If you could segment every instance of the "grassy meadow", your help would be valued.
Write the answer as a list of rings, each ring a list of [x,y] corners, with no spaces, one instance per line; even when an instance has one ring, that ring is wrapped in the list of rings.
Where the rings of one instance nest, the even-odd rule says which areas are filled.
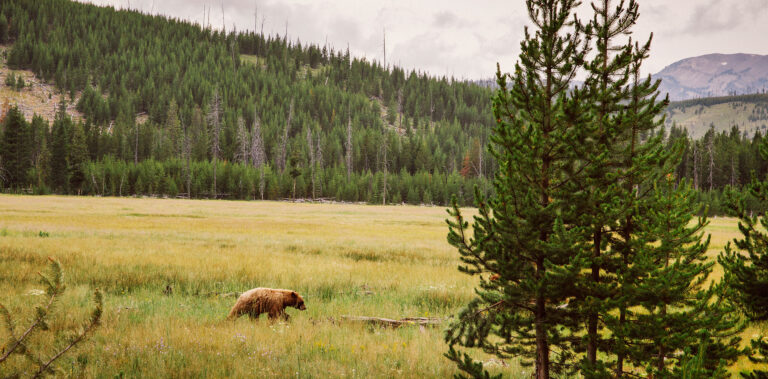
[[[88,314],[92,289],[99,288],[105,292],[105,316],[94,337],[58,363],[67,375],[93,377],[445,377],[455,374],[455,366],[442,356],[446,349],[441,328],[404,327],[392,330],[339,321],[342,315],[388,317],[448,317],[472,297],[473,279],[457,271],[458,255],[446,242],[445,210],[441,207],[341,205],[158,199],[4,196],[0,196],[0,301],[10,308],[22,325],[40,299],[33,290],[42,288],[35,273],[44,269],[49,255],[63,264],[68,291],[58,306],[70,312],[57,314],[54,325],[76,327]],[[256,287],[291,288],[303,295],[308,309],[303,312],[289,308],[290,322],[249,321],[246,316],[233,323],[224,319],[236,298],[220,295]],[[713,256],[737,233],[735,220],[718,218],[711,222]],[[508,361],[501,365],[494,359],[494,370],[516,379],[530,376],[530,370]],[[748,338],[759,331],[754,326],[744,334]],[[162,293],[168,285],[173,289],[170,295]],[[17,357],[12,365],[24,363]],[[487,362],[491,357],[477,356]]]

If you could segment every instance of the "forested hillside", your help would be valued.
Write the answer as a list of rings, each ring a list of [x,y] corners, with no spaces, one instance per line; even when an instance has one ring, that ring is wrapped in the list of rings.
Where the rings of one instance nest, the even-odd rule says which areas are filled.
[[[5,173],[12,187],[35,187],[43,191],[113,195],[190,192],[192,196],[225,196],[233,198],[334,197],[345,200],[380,202],[446,202],[452,192],[464,192],[468,201],[477,177],[488,177],[493,164],[482,152],[492,120],[489,90],[476,85],[380,65],[330,48],[292,42],[285,36],[266,36],[249,32],[223,32],[177,20],[59,0],[9,0],[0,4],[0,43],[12,45],[6,56],[10,68],[30,70],[69,95],[87,120],[78,126],[62,114],[48,131],[36,120],[24,133],[34,135],[16,173]],[[71,156],[82,140],[86,154],[81,168]],[[58,138],[66,138],[64,146],[56,146]]]
[[[53,84],[63,95],[57,116],[26,118],[4,100],[0,165],[3,187],[13,191],[108,195],[155,195],[249,199],[320,198],[377,203],[447,204],[454,193],[462,204],[471,204],[475,185],[486,191],[497,164],[485,150],[493,120],[490,101],[494,86],[434,77],[350,56],[349,52],[290,40],[287,36],[267,36],[249,31],[220,31],[175,19],[60,0],[8,0],[0,3],[0,42],[3,59],[11,69],[30,71],[40,80]],[[667,111],[668,144],[684,137],[687,149],[677,177],[693,179],[703,201],[712,204],[711,211],[719,213],[722,191],[727,185],[744,186],[754,173],[764,178],[768,165],[757,153],[768,118],[768,95],[743,96],[692,100],[670,104]],[[6,74],[3,91],[30,91],[19,74]],[[64,101],[74,104],[84,120],[69,118]]]

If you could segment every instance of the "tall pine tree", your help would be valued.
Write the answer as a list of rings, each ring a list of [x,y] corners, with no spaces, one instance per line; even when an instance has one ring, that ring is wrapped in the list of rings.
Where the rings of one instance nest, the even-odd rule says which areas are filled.
[[[585,258],[579,248],[585,230],[573,226],[576,213],[569,185],[582,162],[573,144],[582,138],[578,120],[583,111],[580,100],[569,96],[569,85],[584,56],[580,25],[574,23],[573,13],[578,3],[572,0],[527,0],[526,4],[530,18],[536,29],[533,35],[526,29],[518,63],[513,74],[497,74],[498,90],[493,100],[493,109],[497,124],[491,137],[490,153],[498,160],[499,169],[494,181],[496,195],[485,200],[476,190],[479,213],[473,225],[473,238],[467,235],[468,226],[455,201],[450,220],[449,242],[458,249],[464,264],[459,270],[471,275],[481,275],[478,295],[460,313],[447,332],[446,339],[450,347],[446,356],[457,363],[460,369],[476,377],[485,376],[482,364],[474,362],[469,355],[456,350],[455,346],[476,347],[502,358],[517,356],[525,366],[535,364],[535,377],[541,379],[570,370],[573,357],[571,345],[580,329],[577,318],[565,303],[574,295],[572,283],[584,267]]]
[[[4,120],[2,142],[0,154],[2,165],[3,174],[5,181],[7,187],[16,188],[20,187],[26,184],[27,180],[26,175],[27,171],[30,167],[29,148],[29,127],[18,107],[15,106],[10,108]]]
[[[66,113],[66,104],[63,99],[60,104],[52,126],[51,147],[50,182],[54,191],[66,194],[69,190],[69,172],[70,167],[69,163],[70,157],[70,134],[72,126],[72,122],[70,118]]]
[[[82,123],[79,122],[73,126],[72,133],[72,139],[69,152],[69,165],[70,173],[69,177],[70,189],[79,195],[81,193],[83,184],[86,180],[85,175],[85,165],[88,161],[88,152],[85,134]]]

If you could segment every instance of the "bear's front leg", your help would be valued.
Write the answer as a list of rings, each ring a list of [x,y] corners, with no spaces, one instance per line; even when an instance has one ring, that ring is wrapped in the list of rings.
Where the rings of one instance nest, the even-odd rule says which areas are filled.
[[[282,319],[287,321],[289,319],[289,315],[282,310],[278,310],[280,311],[270,311],[269,314],[269,319],[272,320]]]

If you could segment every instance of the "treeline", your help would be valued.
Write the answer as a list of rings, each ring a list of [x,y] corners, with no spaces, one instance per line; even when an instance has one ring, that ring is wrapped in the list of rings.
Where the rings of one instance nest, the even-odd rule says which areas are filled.
[[[712,106],[727,103],[732,103],[736,102],[756,104],[764,104],[768,103],[768,94],[762,93],[754,93],[756,94],[751,94],[728,96],[710,97],[693,99],[673,102],[668,106],[668,110],[672,110],[680,108],[684,109],[688,107],[701,106]]]
[[[673,126],[666,137],[667,145],[670,149],[678,143],[684,145],[681,161],[674,172],[678,180],[685,178],[698,193],[700,201],[708,206],[709,215],[722,215],[727,213],[724,194],[728,188],[740,190],[752,183],[753,178],[760,181],[765,180],[768,172],[768,161],[760,153],[760,147],[765,143],[766,137],[759,131],[750,137],[735,126],[729,131],[716,132],[713,125],[701,139],[695,140],[689,137],[686,130]],[[747,209],[759,212],[767,211],[768,207],[745,191]]]
[[[330,170],[342,167],[356,174],[384,171],[414,174],[421,171],[446,175],[459,170],[475,144],[485,145],[493,119],[489,111],[491,91],[478,85],[446,78],[432,78],[425,74],[351,57],[349,52],[291,41],[285,36],[267,36],[250,32],[223,32],[180,20],[60,0],[10,0],[0,3],[0,43],[13,43],[6,57],[9,67],[30,70],[77,101],[77,109],[85,115],[84,131],[90,160],[99,162],[109,156],[125,161],[185,159],[183,145],[189,142],[193,161],[221,160],[234,163],[253,164],[243,152],[243,147],[258,138],[261,161],[282,172],[296,156],[311,164],[309,157],[321,154],[320,169]],[[475,176],[489,177],[495,165],[486,153],[472,158],[480,161]],[[216,112],[216,137],[210,116]]]
[[[463,204],[472,204],[474,186],[485,188],[490,187],[484,179],[456,171],[446,174],[417,168],[413,174],[404,168],[398,171],[373,171],[349,172],[341,165],[330,167],[297,163],[299,159],[292,159],[291,166],[281,171],[268,164],[256,165],[218,160],[193,160],[189,153],[185,159],[171,158],[161,161],[150,158],[135,162],[108,155],[94,160],[93,146],[98,146],[85,123],[74,121],[65,113],[63,103],[52,126],[38,115],[28,123],[16,106],[10,108],[1,123],[3,133],[0,142],[0,159],[3,163],[0,175],[6,188],[40,194],[54,193],[107,196],[156,196],[206,198],[277,200],[291,198],[327,198],[340,201],[365,202],[376,204],[447,204],[455,194]],[[391,141],[400,141],[397,137],[390,135]]]

